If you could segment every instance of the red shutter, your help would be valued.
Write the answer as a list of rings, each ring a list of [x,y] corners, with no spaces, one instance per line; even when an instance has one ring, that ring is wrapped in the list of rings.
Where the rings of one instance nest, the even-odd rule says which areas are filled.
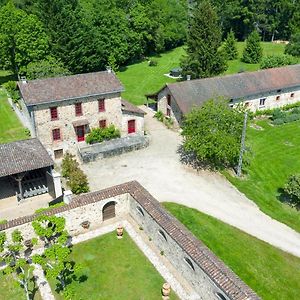
[[[57,107],[51,107],[50,110],[51,120],[54,121],[52,120],[57,120],[58,118],[58,112]]]
[[[77,116],[81,116],[82,114],[82,103],[76,103],[75,106],[75,115]]]
[[[98,108],[99,112],[104,112],[105,110],[105,99],[99,99],[98,102]]]
[[[58,127],[57,129],[53,129],[52,132],[53,141],[57,141],[62,139],[61,138],[60,130]]]

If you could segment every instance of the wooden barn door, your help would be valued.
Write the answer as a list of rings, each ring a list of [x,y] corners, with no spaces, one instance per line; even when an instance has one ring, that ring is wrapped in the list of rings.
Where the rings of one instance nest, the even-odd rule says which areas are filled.
[[[115,217],[115,202],[110,202],[108,203],[104,205],[106,206],[104,206],[102,211],[103,217],[103,221],[110,219]]]

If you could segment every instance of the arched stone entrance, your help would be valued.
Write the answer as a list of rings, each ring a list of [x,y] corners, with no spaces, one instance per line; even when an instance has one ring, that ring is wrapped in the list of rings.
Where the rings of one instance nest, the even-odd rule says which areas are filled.
[[[103,220],[104,221],[115,217],[115,208],[116,202],[112,201],[107,203],[106,203],[103,208],[102,210]]]

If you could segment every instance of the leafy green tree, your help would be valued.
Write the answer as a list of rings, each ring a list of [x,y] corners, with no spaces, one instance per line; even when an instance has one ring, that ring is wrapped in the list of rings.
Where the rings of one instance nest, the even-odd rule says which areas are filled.
[[[183,70],[182,72],[183,76],[190,75],[194,78],[200,78],[213,76],[224,72],[227,68],[224,55],[218,50],[221,44],[221,33],[216,13],[210,3],[211,2],[205,0],[194,8],[190,21],[187,42],[187,56],[182,61],[181,65]]]
[[[34,281],[33,273],[34,269],[34,265],[31,264],[29,257],[27,257],[25,253],[25,249],[23,243],[23,238],[21,233],[18,229],[12,232],[10,242],[7,238],[5,233],[0,233],[0,258],[5,264],[4,268],[0,270],[0,278],[8,275],[12,275],[12,278],[16,280],[19,286],[23,288],[27,300],[33,299],[32,291],[30,289],[30,283]],[[33,239],[30,243],[35,245],[36,241]]]
[[[87,177],[81,169],[77,168],[78,169],[73,170],[70,175],[69,180],[67,183],[71,189],[72,192],[77,195],[80,194],[89,192],[89,188],[88,181]]]
[[[182,134],[184,138],[183,147],[185,151],[195,154],[198,160],[205,165],[213,167],[232,167],[236,166],[238,161],[240,148],[241,137],[243,125],[243,112],[237,109],[233,109],[228,106],[228,102],[219,98],[218,100],[209,100],[201,108],[195,108],[185,117]]]
[[[36,79],[46,78],[53,77],[69,75],[70,73],[63,64],[62,62],[50,56],[45,59],[38,61],[29,63],[26,68],[23,72],[26,74],[26,78],[31,80]]]
[[[263,69],[279,67],[287,65],[291,65],[296,63],[295,59],[292,56],[288,55],[270,55],[262,58],[260,65],[260,68]]]
[[[294,34],[291,38],[289,44],[287,44],[285,49],[285,53],[293,56],[300,57],[300,30],[299,32]]]
[[[5,67],[13,72],[17,75],[20,69],[26,67],[29,62],[38,61],[46,57],[49,53],[49,40],[41,22],[40,22],[36,16],[27,14],[23,11],[16,8],[10,0],[5,6],[0,9],[0,60]]]
[[[223,44],[223,48],[226,54],[227,59],[232,60],[237,59],[238,55],[237,45],[236,42],[237,42],[235,38],[234,32],[231,30],[227,35],[227,37]]]
[[[260,38],[259,33],[255,30],[249,35],[246,41],[246,45],[244,49],[243,54],[242,60],[243,62],[252,64],[259,63],[262,57],[262,48],[260,42]]]
[[[300,203],[300,174],[294,174],[290,176],[289,177],[286,184],[285,185],[283,190],[291,199],[296,205],[299,205]]]
[[[40,255],[37,254],[32,256],[32,261],[37,264],[41,265],[47,278],[52,280],[56,280],[57,288],[58,291],[63,291],[64,295],[69,295],[70,291],[68,285],[73,281],[78,279],[77,275],[80,269],[74,262],[70,261],[71,248],[67,244],[69,235],[65,227],[65,219],[62,217],[41,215],[31,223],[35,232],[44,244],[44,252]]]

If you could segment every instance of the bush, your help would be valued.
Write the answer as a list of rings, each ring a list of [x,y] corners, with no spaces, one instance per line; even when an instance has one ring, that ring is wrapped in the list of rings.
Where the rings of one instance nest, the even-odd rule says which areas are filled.
[[[276,118],[273,122],[274,125],[281,125],[285,123],[285,119],[279,118],[277,120]]]
[[[290,197],[290,200],[296,204],[300,204],[300,174],[292,174],[294,175],[290,175],[283,189],[286,194]]]
[[[5,88],[15,104],[16,103],[19,101],[20,97],[19,91],[18,91],[17,87],[17,83],[14,81],[9,81],[3,84],[4,88]]]
[[[150,59],[148,63],[150,67],[151,66],[157,66],[158,65],[158,61],[154,59]]]
[[[287,65],[291,65],[297,62],[295,60],[292,56],[288,55],[271,55],[269,56],[263,57],[260,65],[261,69],[263,69],[279,67]]]
[[[77,194],[75,195],[79,194],[89,192],[89,187],[87,177],[81,169],[77,168],[73,170],[72,171],[69,178],[68,184],[71,189],[72,193]]]
[[[69,178],[72,171],[78,168],[79,164],[78,163],[74,158],[74,155],[71,154],[67,152],[64,157],[62,161],[62,176],[66,178]]]
[[[44,208],[37,209],[35,212],[36,214],[52,210],[52,209],[64,206],[66,204],[63,202],[59,202],[61,203],[57,203],[48,207]]]
[[[163,115],[162,111],[157,111],[154,116],[156,118],[161,122],[163,122],[164,118],[164,113]]]
[[[272,120],[281,119],[283,119],[285,117],[285,113],[281,110],[278,108],[274,109],[274,110],[272,114]]]
[[[290,55],[300,57],[300,32],[299,32],[295,34],[291,37],[289,44],[286,45],[285,49],[285,53]]]
[[[285,122],[287,123],[296,121],[300,119],[300,115],[298,114],[290,114],[286,116],[286,118]]]
[[[24,132],[27,137],[31,137],[31,133],[29,129],[27,127],[26,129],[25,127]]]
[[[89,144],[98,143],[102,142],[106,140],[110,140],[115,138],[119,138],[120,136],[120,131],[113,125],[111,125],[105,128],[93,128],[86,138],[86,142]]]

